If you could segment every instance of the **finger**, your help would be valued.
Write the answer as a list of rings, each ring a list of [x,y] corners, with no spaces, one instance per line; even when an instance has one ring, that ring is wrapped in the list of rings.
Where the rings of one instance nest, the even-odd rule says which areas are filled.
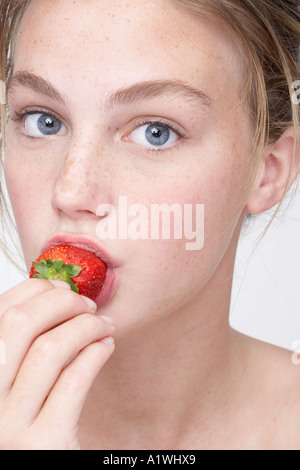
[[[0,317],[7,310],[13,306],[25,301],[42,293],[43,292],[54,289],[54,285],[50,282],[46,280],[36,279],[28,279],[11,288],[4,293],[0,297]]]
[[[108,345],[102,341],[95,342],[89,345],[79,353],[77,357],[63,370],[47,399],[36,421],[38,425],[43,426],[43,423],[51,423],[49,427],[56,429],[59,427],[67,432],[76,432],[79,419],[88,393],[94,381],[101,369],[108,360],[114,351],[115,346],[112,338],[105,338],[109,340]]]
[[[68,321],[38,337],[34,342],[23,362],[9,395],[6,404],[26,424],[31,422],[35,419],[47,397],[64,367],[84,348],[89,344],[107,336],[112,334],[114,330],[114,326],[109,324],[100,317],[90,314],[82,314]]]
[[[21,365],[33,341],[39,336],[50,329],[82,313],[94,313],[97,307],[95,303],[75,293],[68,289],[58,288],[53,288],[7,310],[0,319],[0,331],[1,339],[5,345],[6,353],[6,363],[1,371],[0,384],[0,398],[3,398],[9,391]]]

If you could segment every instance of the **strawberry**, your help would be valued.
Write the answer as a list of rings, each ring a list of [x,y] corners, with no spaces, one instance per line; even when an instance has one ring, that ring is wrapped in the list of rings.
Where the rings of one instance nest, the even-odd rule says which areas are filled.
[[[30,273],[30,278],[35,278],[51,280],[59,280],[67,282],[71,286],[72,290],[80,294],[95,300],[101,290],[105,279],[107,266],[102,260],[93,253],[81,248],[70,245],[64,245],[62,244],[54,247],[42,254],[32,265]]]

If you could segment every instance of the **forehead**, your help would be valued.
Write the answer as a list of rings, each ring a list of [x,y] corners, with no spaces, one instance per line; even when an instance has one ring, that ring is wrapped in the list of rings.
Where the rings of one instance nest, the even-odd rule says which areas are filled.
[[[128,0],[124,2],[109,0],[102,2],[98,0],[54,0],[49,4],[49,0],[33,0],[28,7],[21,24],[15,50],[14,63],[14,70],[25,70],[37,73],[47,79],[62,84],[71,79],[74,94],[83,92],[83,81],[88,85],[100,86],[104,89],[127,84],[141,80],[169,78],[187,80],[192,85],[204,89],[213,96],[225,88],[231,100],[241,84],[243,58],[240,50],[224,25],[214,20],[197,16],[172,0]]]

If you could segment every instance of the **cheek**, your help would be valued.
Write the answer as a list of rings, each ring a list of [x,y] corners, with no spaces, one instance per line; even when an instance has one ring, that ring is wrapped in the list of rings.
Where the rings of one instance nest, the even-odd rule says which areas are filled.
[[[7,143],[5,153],[4,169],[6,182],[8,190],[16,217],[20,218],[24,215],[30,218],[35,216],[35,214],[44,210],[45,203],[51,191],[51,186],[54,176],[55,163],[51,157],[51,152],[47,153],[44,147],[25,142],[19,134],[19,132],[14,129],[14,125],[9,122],[7,132]]]
[[[32,161],[29,164],[27,152],[22,153],[19,148],[14,147],[12,140],[8,138],[5,155],[4,170],[5,180],[20,240],[26,259],[32,260],[32,258],[39,248],[37,241],[41,235],[46,222],[49,211],[49,189],[41,177],[40,169]],[[47,207],[47,198],[48,200],[48,210]]]
[[[21,221],[22,217],[27,217],[30,213],[30,208],[38,193],[38,189],[33,186],[32,173],[28,171],[27,167],[22,165],[20,158],[16,158],[10,147],[7,147],[4,168],[5,178],[9,196],[17,223]]]
[[[134,290],[137,303],[141,299],[147,299],[147,304],[151,303],[152,311],[169,310],[183,306],[198,294],[215,271],[225,254],[233,238],[234,232],[238,233],[239,229],[237,225],[241,214],[237,208],[241,193],[236,188],[239,177],[232,164],[232,168],[228,167],[210,171],[206,169],[201,176],[202,171],[177,174],[168,180],[168,184],[163,185],[153,184],[152,188],[158,196],[143,191],[144,199],[147,203],[148,215],[151,211],[151,203],[165,204],[169,207],[177,203],[182,207],[183,235],[182,239],[176,240],[173,235],[173,225],[170,228],[171,239],[163,240],[130,240],[126,242],[127,263],[125,267],[126,271],[123,282],[127,292]],[[187,244],[191,243],[197,248],[197,239],[204,242],[200,249],[187,251]],[[185,204],[192,208],[191,214],[184,222]],[[197,219],[197,206],[204,205],[204,220],[201,215]],[[185,238],[185,234],[192,235],[192,239]],[[153,221],[148,218],[149,228]],[[132,294],[127,300],[132,302]]]

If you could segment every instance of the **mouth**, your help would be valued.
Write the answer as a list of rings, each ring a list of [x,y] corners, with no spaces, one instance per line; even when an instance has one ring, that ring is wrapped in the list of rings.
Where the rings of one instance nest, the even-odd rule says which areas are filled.
[[[107,304],[115,294],[119,287],[121,279],[121,263],[115,259],[100,245],[98,241],[87,235],[81,235],[64,232],[60,232],[48,239],[42,248],[42,253],[58,245],[64,244],[65,245],[69,245],[84,249],[93,253],[107,264],[107,270],[105,280],[101,290],[95,301],[99,308]]]

